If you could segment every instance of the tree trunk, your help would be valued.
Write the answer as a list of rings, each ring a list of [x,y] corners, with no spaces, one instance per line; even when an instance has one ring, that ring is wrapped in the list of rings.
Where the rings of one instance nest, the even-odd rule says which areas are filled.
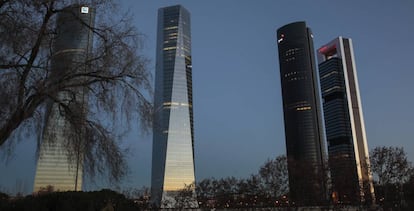
[[[0,146],[2,146],[11,135],[16,128],[23,122],[25,118],[24,115],[24,111],[20,109],[14,112],[14,113],[11,117],[6,123],[6,124],[1,127],[3,128],[0,128]]]

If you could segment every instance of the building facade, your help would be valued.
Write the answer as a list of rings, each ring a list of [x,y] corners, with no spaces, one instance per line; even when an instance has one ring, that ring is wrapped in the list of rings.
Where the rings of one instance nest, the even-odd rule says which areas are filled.
[[[325,124],[328,147],[329,165],[331,171],[332,189],[333,202],[347,204],[369,204],[374,203],[375,198],[371,172],[368,167],[370,166],[369,156],[362,110],[352,43],[351,39],[339,37],[318,49],[317,53],[318,57],[319,71],[323,103]]]
[[[52,186],[54,191],[78,191],[82,189],[83,156],[80,150],[73,152],[68,152],[67,147],[74,142],[82,141],[79,133],[74,131],[71,123],[62,114],[62,109],[56,102],[49,102],[47,107],[44,130],[41,139],[41,144],[37,164],[34,185],[34,192],[42,191]],[[67,71],[82,71],[92,47],[92,30],[84,25],[94,26],[94,21],[95,13],[93,9],[86,6],[73,5],[64,9],[58,14],[56,31],[57,35],[52,51],[51,70],[51,77],[53,82],[58,81]],[[85,112],[84,106],[87,102],[87,98],[85,90],[81,89],[72,89],[65,92],[56,93],[56,97],[62,102],[75,100],[68,105],[81,115]]]
[[[190,15],[188,11],[179,5],[159,9],[158,18],[155,95],[154,106],[155,111],[153,131],[153,141],[151,195],[153,205],[156,207],[166,208],[183,207],[198,207],[195,192],[194,142],[192,88],[192,69],[191,48]],[[183,195],[184,192],[188,193]]]
[[[326,203],[327,195],[326,185],[327,181],[325,163],[324,135],[323,134],[320,94],[318,85],[314,54],[313,41],[313,36],[311,30],[307,27],[305,22],[294,22],[277,29],[277,36],[283,104],[285,133],[287,151],[290,197],[290,202],[297,206],[316,206]]]

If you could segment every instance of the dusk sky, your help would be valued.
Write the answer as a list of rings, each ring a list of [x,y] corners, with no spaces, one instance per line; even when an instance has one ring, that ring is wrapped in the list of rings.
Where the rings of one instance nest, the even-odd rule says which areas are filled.
[[[249,0],[214,0],[204,1],[186,0],[178,1],[122,0],[120,8],[133,14],[135,26],[145,35],[143,52],[151,61],[151,72],[155,75],[155,57],[157,18],[157,8],[180,4],[191,12],[192,50],[196,180],[212,177],[218,178],[232,176],[245,178],[255,173],[266,160],[286,153],[283,120],[281,90],[276,39],[276,30],[286,24],[297,21],[305,21],[313,32],[315,50],[339,36],[353,39],[353,44],[369,149],[379,146],[391,146],[404,147],[410,161],[414,162],[414,95],[412,91],[414,87],[414,0],[384,1],[343,1],[315,0],[311,1]],[[28,193],[32,191],[35,172],[35,139],[29,138],[15,146],[15,150],[7,163],[4,158],[5,150],[0,150],[0,191],[12,193],[18,191]],[[152,134],[142,135],[140,129],[131,131],[122,141],[123,145],[130,147],[128,158],[130,170],[130,175],[121,183],[122,188],[150,186],[151,168]],[[108,187],[98,180],[95,184],[86,184],[87,190]]]

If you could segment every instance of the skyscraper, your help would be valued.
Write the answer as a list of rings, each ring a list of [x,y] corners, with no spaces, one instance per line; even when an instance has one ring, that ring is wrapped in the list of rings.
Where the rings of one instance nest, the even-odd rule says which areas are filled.
[[[325,157],[324,140],[322,125],[322,117],[320,101],[320,96],[317,79],[317,73],[315,67],[315,63],[313,41],[311,30],[307,27],[305,22],[294,22],[277,29],[277,36],[283,104],[284,115],[285,133],[287,152],[289,180],[290,196],[290,201],[298,206],[303,206],[320,205],[324,203],[327,197],[326,186]]]
[[[159,9],[158,14],[157,48],[156,69],[155,96],[154,106],[155,110],[153,137],[152,171],[151,192],[152,202],[156,207],[171,208],[175,207],[179,202],[177,193],[185,188],[189,193],[185,204],[179,206],[190,207],[197,207],[198,205],[196,198],[194,185],[195,181],[194,168],[194,142],[193,119],[192,94],[192,74],[191,51],[190,16],[189,12],[182,6],[177,5]]]
[[[335,201],[348,204],[373,203],[375,198],[371,173],[369,169],[370,163],[359,91],[352,43],[351,39],[339,37],[318,49],[317,53],[318,55],[319,71],[323,102],[326,133],[328,145],[329,163],[331,172],[333,195]]]
[[[49,101],[46,113],[47,112],[37,165],[34,186],[34,193],[51,185],[55,191],[81,190],[82,184],[83,157],[80,151],[68,153],[67,147],[74,141],[82,141],[78,133],[73,130],[73,124],[62,114],[63,110],[60,104]],[[69,71],[82,71],[92,47],[92,30],[85,25],[93,27],[95,14],[94,10],[86,6],[72,5],[64,9],[58,14],[56,31],[57,35],[52,51],[51,81],[56,82]],[[62,102],[73,101],[67,104],[78,114],[82,115],[85,111],[83,106],[87,103],[86,91],[82,89],[70,89],[57,93],[55,97]]]

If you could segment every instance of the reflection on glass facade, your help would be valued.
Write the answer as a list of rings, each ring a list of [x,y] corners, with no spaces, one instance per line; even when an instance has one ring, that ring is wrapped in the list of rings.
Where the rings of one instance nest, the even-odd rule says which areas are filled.
[[[307,27],[305,22],[296,22],[283,26],[277,30],[277,36],[283,104],[285,132],[287,152],[290,196],[290,202],[298,206],[320,205],[326,202],[327,195],[326,186],[325,157],[324,143],[319,89],[317,79],[317,73],[315,67],[313,41],[311,30]]]
[[[51,185],[55,191],[81,190],[82,186],[82,171],[83,161],[81,151],[74,152],[74,159],[68,159],[69,155],[67,149],[69,142],[75,140],[74,137],[80,137],[73,131],[70,122],[62,116],[62,107],[53,102],[49,102],[44,130],[42,135],[42,139],[36,171],[34,186],[34,193]],[[66,72],[73,71],[82,71],[84,66],[85,60],[87,58],[92,46],[92,31],[84,25],[94,26],[94,10],[86,6],[81,6],[75,5],[66,8],[58,14],[57,23],[57,36],[54,44],[51,70],[51,77],[58,81]],[[62,101],[73,100],[75,94],[75,102],[70,102],[71,109],[76,109],[76,112],[84,112],[83,106],[87,103],[86,91],[80,89],[72,89],[64,92],[57,93],[57,98]],[[77,141],[83,141],[78,138]]]
[[[334,202],[338,203],[349,204],[373,203],[375,199],[371,173],[369,169],[370,162],[363,118],[354,58],[352,43],[351,39],[340,37],[318,49],[318,57],[320,81],[322,93],[325,123],[326,133],[328,145],[329,163],[331,172],[333,197]]]
[[[151,194],[152,202],[156,207],[169,208],[176,207],[180,202],[178,192],[186,188],[189,193],[185,204],[180,204],[180,206],[189,207],[198,207],[194,186],[188,187],[195,183],[194,166],[194,135],[193,128],[192,83],[191,45],[190,22],[190,14],[186,9],[179,5],[159,9],[158,14],[157,51],[155,93],[155,111],[153,135],[152,175]]]

